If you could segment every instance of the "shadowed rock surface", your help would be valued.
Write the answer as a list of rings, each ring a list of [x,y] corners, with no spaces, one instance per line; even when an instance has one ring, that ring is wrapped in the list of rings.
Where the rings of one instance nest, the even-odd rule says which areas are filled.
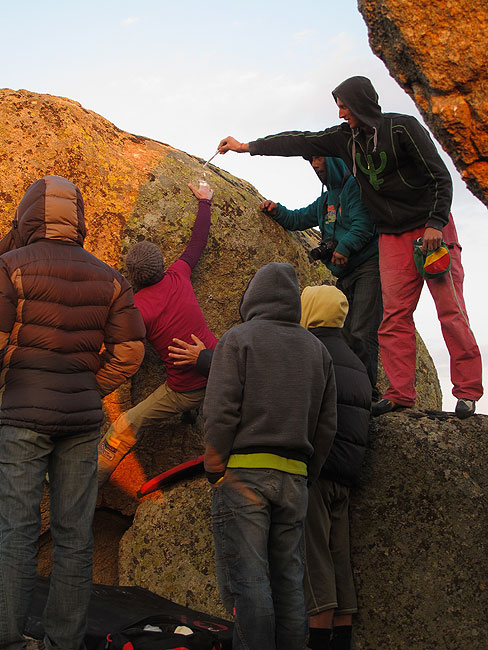
[[[371,430],[361,487],[352,494],[351,509],[352,557],[360,611],[354,629],[353,650],[434,650],[469,650],[486,648],[486,631],[488,623],[488,567],[486,535],[488,520],[486,457],[488,452],[488,417],[477,416],[462,422],[454,417],[441,421],[417,412],[419,419],[409,416],[409,410],[377,418]],[[224,613],[217,596],[210,517],[211,487],[202,478],[183,482],[144,502],[138,509],[133,525],[124,535],[120,548],[119,578],[122,584],[143,586],[183,604],[220,615]]]
[[[368,27],[370,44],[373,51],[386,65],[390,73],[415,102],[427,124],[452,159],[472,193],[488,206],[488,103],[487,99],[488,67],[488,50],[486,46],[486,36],[488,32],[488,5],[486,0],[423,2],[416,0],[358,0],[358,6]]]

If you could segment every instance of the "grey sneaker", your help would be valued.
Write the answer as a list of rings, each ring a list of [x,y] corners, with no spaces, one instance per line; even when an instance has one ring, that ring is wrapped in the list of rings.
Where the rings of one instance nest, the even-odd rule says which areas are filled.
[[[406,407],[391,401],[384,398],[372,404],[372,408],[371,412],[373,417],[377,417],[384,414],[397,410],[402,409]]]
[[[476,406],[476,401],[462,398],[458,399],[455,410],[455,414],[459,419],[465,419],[475,414]]]

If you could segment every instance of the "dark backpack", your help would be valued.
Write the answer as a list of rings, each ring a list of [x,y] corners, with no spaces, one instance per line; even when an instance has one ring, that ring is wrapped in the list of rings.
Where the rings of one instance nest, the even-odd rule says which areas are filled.
[[[196,629],[196,627],[185,625],[192,630],[192,634],[186,635],[173,632],[180,625],[173,620],[169,621],[160,616],[154,616],[146,619],[117,632],[107,634],[105,640],[99,644],[98,650],[222,650],[222,645],[215,632],[210,629]],[[162,631],[143,630],[146,625],[157,627]]]

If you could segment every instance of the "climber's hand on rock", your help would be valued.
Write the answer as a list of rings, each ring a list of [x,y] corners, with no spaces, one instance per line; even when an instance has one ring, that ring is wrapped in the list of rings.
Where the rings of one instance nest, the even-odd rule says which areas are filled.
[[[205,182],[200,182],[198,189],[196,189],[191,183],[187,184],[194,194],[198,199],[206,199],[211,201],[214,193],[211,187]]]
[[[277,204],[269,200],[265,200],[259,205],[260,210],[271,216],[275,216],[277,212],[278,209]]]

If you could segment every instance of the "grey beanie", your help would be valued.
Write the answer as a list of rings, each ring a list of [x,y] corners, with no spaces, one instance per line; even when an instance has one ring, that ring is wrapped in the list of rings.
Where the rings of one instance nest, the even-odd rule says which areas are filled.
[[[164,275],[164,265],[163,256],[159,248],[154,244],[145,240],[135,244],[129,251],[126,257],[126,264],[130,282],[140,288],[154,284],[160,281]]]

